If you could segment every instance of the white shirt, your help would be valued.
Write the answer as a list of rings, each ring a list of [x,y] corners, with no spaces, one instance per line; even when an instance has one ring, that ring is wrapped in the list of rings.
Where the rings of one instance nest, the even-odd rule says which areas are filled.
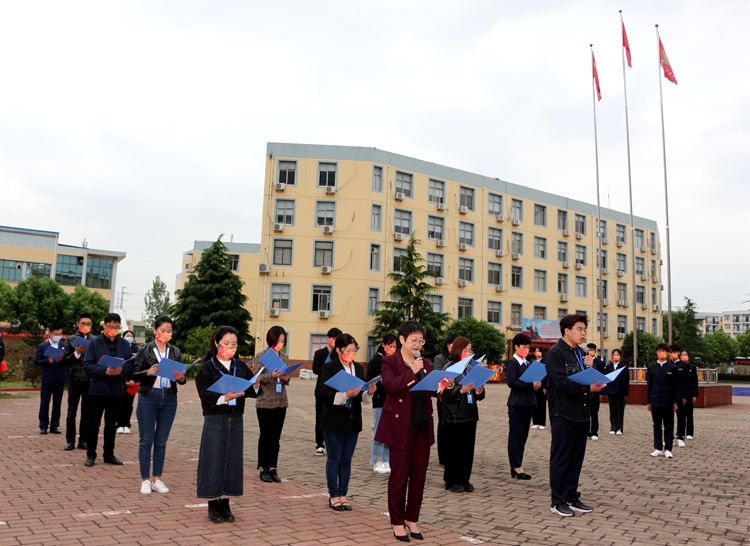
[[[154,382],[153,388],[170,388],[170,380],[161,376],[157,376],[157,380]],[[163,355],[160,352],[157,346],[155,344],[154,351],[158,363],[164,358],[168,358],[169,347],[167,346]]]

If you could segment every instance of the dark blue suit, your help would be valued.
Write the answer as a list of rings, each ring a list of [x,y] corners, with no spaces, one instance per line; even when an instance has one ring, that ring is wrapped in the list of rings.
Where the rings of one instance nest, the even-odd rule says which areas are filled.
[[[49,426],[55,432],[59,427],[61,405],[65,384],[67,380],[67,372],[61,356],[57,358],[51,363],[44,354],[52,345],[50,341],[46,341],[37,347],[34,359],[34,364],[42,367],[42,372],[39,417],[39,429],[45,432]],[[50,419],[49,410],[50,400],[52,400],[52,414]],[[61,341],[56,345],[59,349],[63,350],[63,342]]]
[[[681,391],[677,384],[677,368],[671,360],[661,364],[656,362],[649,365],[647,369],[647,404],[651,405],[654,434],[654,449],[672,451],[674,431],[674,405],[678,404]],[[664,430],[664,438],[662,442],[662,425]]]
[[[538,406],[532,383],[523,382],[519,379],[530,365],[527,361],[521,365],[515,357],[505,362],[505,369],[506,381],[511,390],[507,401],[509,418],[508,455],[511,469],[522,467],[525,444],[527,440],[533,411]]]
[[[626,366],[620,362],[615,368],[614,362],[610,362],[605,369],[605,374],[613,373],[617,369],[625,368],[616,378],[615,380],[607,384],[606,393],[608,397],[610,412],[610,419],[611,431],[615,432],[623,430],[624,414],[626,403],[626,398],[629,394],[629,371]]]

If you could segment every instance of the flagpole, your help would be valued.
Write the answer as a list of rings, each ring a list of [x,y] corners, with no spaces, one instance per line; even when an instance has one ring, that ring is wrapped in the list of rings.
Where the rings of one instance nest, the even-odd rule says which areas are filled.
[[[596,235],[598,239],[598,253],[596,257],[597,266],[599,271],[598,278],[597,295],[599,299],[599,342],[600,354],[603,354],[604,349],[603,300],[602,271],[601,256],[602,252],[601,221],[600,196],[599,166],[598,147],[598,140],[596,110],[597,95],[596,80],[593,71],[595,67],[595,59],[593,51],[593,44],[590,43],[592,63],[592,87],[593,113],[595,144],[596,187],[597,201],[597,216]]]
[[[671,346],[672,343],[672,310],[671,287],[671,264],[670,241],[669,204],[668,193],[667,174],[666,151],[664,117],[662,86],[662,63],[660,41],[658,26],[656,23],[657,51],[659,60],[658,65],[658,73],[660,100],[663,158],[664,184],[665,195],[666,231],[667,265],[667,286],[668,308],[668,341]]]
[[[621,31],[623,35],[622,60],[624,95],[625,116],[628,178],[629,195],[631,244],[632,250],[631,261],[633,308],[632,322],[633,342],[633,367],[637,367],[638,363],[637,320],[636,316],[637,312],[635,303],[636,269],[635,265],[636,261],[635,230],[634,224],[633,201],[631,166],[631,155],[629,135],[629,121],[625,63],[624,24],[622,16],[622,10],[620,10],[621,26]]]

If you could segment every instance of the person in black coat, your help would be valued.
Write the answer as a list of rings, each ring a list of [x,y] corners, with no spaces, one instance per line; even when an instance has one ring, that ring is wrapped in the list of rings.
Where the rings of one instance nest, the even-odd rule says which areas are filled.
[[[341,330],[334,327],[327,332],[327,346],[316,351],[313,356],[312,370],[317,376],[315,391],[315,426],[316,456],[321,456],[325,455],[325,441],[320,426],[320,422],[322,415],[322,411],[323,403],[319,396],[319,392],[321,385],[320,376],[323,366],[329,358],[337,336],[342,334]]]
[[[549,379],[545,376],[541,382],[541,387],[535,391],[537,406],[532,415],[532,429],[537,429],[544,430],[546,427],[546,419],[547,397]],[[538,346],[534,350],[535,361],[544,364],[544,349]]]
[[[610,413],[610,435],[623,435],[624,414],[626,403],[626,398],[629,394],[629,386],[630,382],[629,373],[627,366],[621,363],[622,353],[620,349],[616,347],[611,354],[612,360],[607,366],[605,370],[605,374],[611,373],[621,368],[625,368],[616,378],[615,380],[607,384],[606,391],[608,398]]]
[[[77,324],[78,332],[67,338],[65,342],[63,362],[66,366],[68,378],[68,391],[66,425],[66,440],[67,444],[64,450],[69,451],[75,449],[76,431],[76,416],[80,404],[80,421],[78,431],[79,440],[78,449],[87,449],[86,434],[87,434],[89,406],[88,397],[90,381],[83,369],[83,363],[87,346],[84,342],[74,347],[75,342],[81,340],[92,341],[96,338],[90,332],[94,321],[89,313],[80,313]]]
[[[513,338],[513,343],[515,352],[514,357],[505,363],[506,382],[511,391],[507,401],[509,420],[509,430],[507,447],[512,477],[523,480],[531,479],[531,475],[525,473],[522,467],[525,444],[527,440],[533,411],[536,407],[536,400],[535,391],[541,388],[541,382],[527,383],[519,379],[531,364],[526,359],[530,351],[531,339],[526,334],[518,334]]]
[[[455,334],[449,334],[446,338],[443,345],[443,352],[435,357],[433,361],[434,370],[444,370],[452,364],[451,353],[453,343],[458,336]],[[437,436],[436,440],[438,457],[439,464],[444,465],[445,441],[442,434],[443,422],[444,424],[442,401],[438,398],[436,405],[438,417]]]
[[[362,402],[367,403],[376,390],[375,385],[371,385],[365,394],[360,388],[339,392],[324,383],[342,371],[364,380],[364,368],[353,360],[359,348],[355,339],[350,334],[340,334],[336,339],[330,358],[321,371],[321,386],[319,395],[323,400],[321,427],[326,443],[327,451],[326,476],[329,495],[329,507],[337,511],[351,511],[352,507],[346,499],[351,471],[351,463],[359,433],[362,429]]]
[[[382,382],[378,382],[376,386],[376,391],[372,398],[373,412],[373,434],[370,464],[373,464],[373,471],[379,473],[390,473],[389,454],[389,447],[385,444],[375,441],[375,437],[386,396],[385,388],[383,387]],[[395,334],[386,334],[383,338],[375,354],[368,365],[366,376],[366,381],[370,381],[381,375],[382,362],[382,358],[394,354],[397,349],[397,339]]]
[[[117,425],[117,434],[130,434],[131,420],[135,396],[138,392],[139,384],[135,380],[131,379],[126,382],[126,390],[119,411]],[[134,334],[132,330],[126,330],[122,335],[123,339],[130,344],[133,357],[134,359],[138,351],[138,346],[134,344]]]
[[[681,405],[678,409],[677,416],[677,435],[679,447],[684,447],[684,439],[692,440],[694,433],[694,421],[693,416],[694,408],[699,392],[699,388],[697,368],[691,361],[691,357],[688,350],[682,350],[680,354],[680,359],[683,366],[685,377]]]
[[[588,437],[592,440],[598,440],[599,420],[598,415],[600,407],[600,392],[591,392],[591,408],[590,429]],[[605,368],[605,364],[600,358],[596,356],[597,350],[596,344],[592,343],[588,343],[587,346],[589,356],[593,357],[593,362],[591,365],[585,367],[592,367],[601,373],[604,373]]]
[[[39,419],[40,434],[47,434],[48,429],[53,434],[61,434],[59,427],[62,400],[64,388],[67,378],[66,368],[63,362],[62,326],[58,324],[51,324],[48,330],[48,340],[38,346],[34,359],[34,364],[42,368]],[[43,354],[50,349],[60,352],[59,356],[48,357]],[[52,400],[52,412],[50,420],[49,410],[50,400]]]
[[[647,408],[652,414],[654,437],[654,450],[651,454],[652,457],[657,457],[663,454],[667,458],[672,458],[674,423],[674,414],[677,410],[680,392],[677,383],[677,367],[668,358],[669,345],[661,343],[656,346],[657,361],[648,366],[646,375],[647,385]],[[662,427],[664,433],[662,438]]]

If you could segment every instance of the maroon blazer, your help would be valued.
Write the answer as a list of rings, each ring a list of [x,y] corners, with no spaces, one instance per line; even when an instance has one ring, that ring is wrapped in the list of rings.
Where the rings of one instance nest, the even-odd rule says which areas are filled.
[[[376,441],[400,449],[405,449],[412,411],[412,395],[410,390],[418,380],[417,376],[406,365],[399,350],[392,355],[383,358],[381,364],[381,382],[387,393],[375,437]],[[434,429],[432,400],[429,392],[427,395],[427,409],[429,444],[434,444]],[[428,361],[424,358],[424,374],[429,373],[433,369]]]

